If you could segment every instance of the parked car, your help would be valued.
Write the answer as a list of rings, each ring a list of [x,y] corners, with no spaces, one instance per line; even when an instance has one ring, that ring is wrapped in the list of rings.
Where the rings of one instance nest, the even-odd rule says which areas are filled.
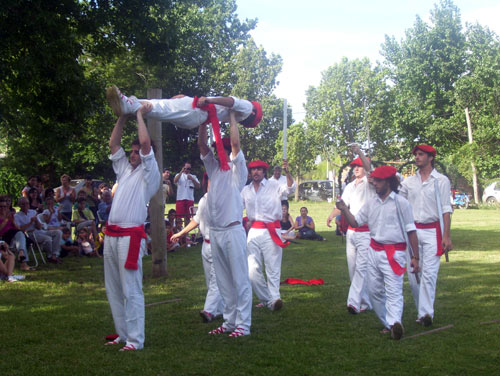
[[[298,200],[325,201],[333,199],[334,195],[334,182],[329,180],[313,180],[300,183],[298,189]],[[290,196],[293,197],[294,193]]]
[[[491,204],[496,204],[500,202],[500,181],[494,181],[484,189],[482,200],[484,203]]]

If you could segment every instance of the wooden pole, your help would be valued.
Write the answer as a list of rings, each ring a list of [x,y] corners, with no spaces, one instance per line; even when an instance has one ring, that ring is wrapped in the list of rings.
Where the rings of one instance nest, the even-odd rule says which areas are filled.
[[[284,99],[283,108],[283,160],[287,160],[287,110],[288,108],[286,99]]]
[[[475,165],[473,161],[471,161],[473,184],[474,200],[476,204],[479,204],[478,186],[477,179],[477,175]],[[465,108],[465,112],[468,131],[469,144],[473,143],[472,133],[471,122],[469,113],[468,108]]]
[[[434,329],[413,335],[408,337],[404,337],[403,339],[405,340],[414,338],[426,335],[431,334],[448,329],[453,328],[453,324],[451,324],[446,326]]]
[[[152,250],[152,271],[153,277],[167,276],[166,234],[164,217],[165,205],[165,199],[163,196],[163,187],[161,186],[152,198],[149,207],[149,213],[151,224]],[[155,156],[161,174],[163,170],[161,122],[154,120],[148,119],[147,124],[150,135],[155,147]],[[162,99],[162,90],[150,88],[147,92],[147,98],[151,99],[155,98]]]

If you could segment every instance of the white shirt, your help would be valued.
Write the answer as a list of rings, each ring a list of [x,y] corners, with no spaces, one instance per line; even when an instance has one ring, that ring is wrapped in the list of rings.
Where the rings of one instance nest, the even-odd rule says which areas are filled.
[[[272,222],[282,219],[282,213],[281,198],[284,193],[290,193],[291,187],[282,184],[276,180],[268,180],[264,178],[261,182],[258,191],[256,192],[253,182],[252,182],[244,187],[241,193],[243,199],[243,203],[248,217],[250,221],[255,221]]]
[[[357,184],[355,180],[346,185],[341,197],[348,207],[353,215],[356,215],[364,204],[369,200],[377,196],[373,185],[368,182],[367,176],[364,176]]]
[[[206,239],[209,240],[209,230],[207,217],[208,215],[207,198],[208,192],[199,201],[196,213],[193,219],[199,226],[200,231],[205,240]]]
[[[367,201],[355,216],[356,221],[359,226],[366,224],[369,226],[371,238],[380,243],[385,244],[392,244],[405,242],[404,234],[402,233],[398,217],[396,205],[394,200],[398,199],[402,214],[403,225],[406,232],[408,232],[416,230],[413,217],[412,208],[407,200],[394,192],[391,192],[384,202],[377,196]]]
[[[240,193],[246,182],[248,175],[245,158],[241,150],[234,158],[231,152],[230,156],[231,162],[228,162],[230,170],[221,170],[218,162],[215,158],[211,150],[204,156],[200,156],[203,162],[210,181],[210,189],[207,196],[208,216],[208,220],[210,228],[225,228],[230,224],[237,221],[242,222],[243,204]]]
[[[181,128],[193,129],[197,128],[207,120],[208,116],[207,111],[192,107],[193,97],[184,96],[186,97],[171,99],[148,99],[153,105],[153,110],[148,113],[146,117],[153,118],[162,121],[171,123]],[[236,110],[235,117],[237,122],[244,120],[253,112],[253,104],[247,100],[231,97],[235,100],[232,108],[224,107],[225,106],[215,105],[219,121],[229,123],[229,110]]]
[[[194,192],[195,186],[192,180],[188,179],[188,175],[194,178],[195,181],[199,184],[197,177],[195,175],[182,173],[178,173],[176,177],[180,175],[180,177],[176,184],[177,186],[177,194],[176,199],[177,201],[184,200],[194,201]]]
[[[128,160],[123,149],[121,147],[117,152],[109,157],[113,163],[113,168],[116,174],[118,186],[115,193],[108,220],[109,224],[116,225],[123,227],[134,227],[143,225],[147,217],[147,205],[154,194],[158,191],[161,181],[161,176],[152,149],[149,154],[145,156],[140,152],[141,161],[140,165],[133,169]]]
[[[422,183],[420,172],[418,170],[416,175],[407,178],[403,181],[400,193],[403,197],[407,198],[411,205],[413,210],[415,221],[418,223],[429,223],[439,221],[439,216],[437,206],[435,191],[435,181],[437,179],[442,209],[442,213],[451,213],[452,209],[450,202],[450,183],[447,177],[433,169],[428,179]]]
[[[280,175],[280,178],[278,179],[275,178],[274,175],[270,178],[269,177],[269,181],[277,181],[281,184],[287,187],[288,187],[287,178],[285,175]],[[281,197],[281,201],[286,200],[288,200],[288,196],[293,193],[294,193],[296,188],[296,184],[295,181],[294,181],[288,192],[289,193],[284,192]]]
[[[15,222],[19,228],[31,222],[31,219],[37,215],[36,211],[32,209],[28,209],[27,213],[22,212],[24,211],[19,211],[15,213],[14,218]],[[35,225],[32,223],[29,227],[24,230],[28,232],[36,230]]]

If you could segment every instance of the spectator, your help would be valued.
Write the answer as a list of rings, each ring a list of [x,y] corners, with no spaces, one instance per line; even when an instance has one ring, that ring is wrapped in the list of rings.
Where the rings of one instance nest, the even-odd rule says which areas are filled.
[[[93,190],[92,189],[92,178],[91,176],[87,176],[85,179],[84,185],[81,188],[79,192],[83,190],[84,191],[86,192],[87,196],[92,194]]]
[[[28,197],[29,190],[32,188],[37,188],[38,182],[37,177],[35,176],[30,176],[27,181],[27,182],[26,186],[22,189],[22,196],[24,197]]]
[[[65,258],[68,254],[72,253],[75,255],[79,255],[79,246],[72,241],[71,236],[71,231],[69,228],[65,227],[62,231],[61,246],[61,252],[60,256]]]
[[[88,257],[96,256],[97,257],[101,257],[98,253],[95,248],[95,245],[93,241],[90,237],[90,234],[87,227],[82,227],[78,233],[78,244],[80,255],[84,255]]]
[[[86,207],[86,198],[80,197],[77,201],[77,208],[73,212],[73,221],[76,225],[76,231],[79,233],[81,229],[85,228],[89,228],[92,232],[93,239],[97,239],[97,230],[93,214],[90,209]]]
[[[20,280],[24,279],[24,276],[13,275],[13,273],[15,262],[15,258],[14,254],[10,251],[7,243],[3,241],[0,241],[0,278],[8,281],[9,282],[16,282]]]
[[[112,195],[110,190],[103,190],[101,194],[102,201],[99,203],[98,208],[98,213],[99,217],[103,222],[107,222],[111,208],[112,202]]]
[[[59,205],[59,209],[63,219],[68,222],[71,222],[73,205],[76,199],[76,193],[74,189],[70,186],[70,182],[71,178],[66,174],[61,175],[61,186],[56,189],[55,196],[55,200]]]
[[[274,167],[273,172],[273,176],[269,179],[270,181],[275,180],[282,184],[283,185],[287,185],[287,177],[284,175],[282,175],[282,170],[281,166],[276,166]],[[281,197],[281,201],[287,201],[288,203],[288,193],[284,192]],[[294,192],[295,192],[296,186],[295,180],[290,190],[290,194]]]
[[[174,228],[176,227],[177,219],[177,214],[175,209],[171,209],[168,211],[167,218],[169,222],[172,226]]]
[[[6,202],[8,207],[8,213],[10,213],[10,215],[13,219],[13,217],[16,212],[12,205],[12,200],[10,196],[8,195],[3,195],[3,200],[4,198]]]
[[[315,225],[313,219],[307,215],[308,211],[306,207],[302,207],[300,210],[301,215],[297,217],[294,226],[298,231],[297,238],[308,240],[316,240],[321,241],[326,240],[320,235],[315,232]]]
[[[165,221],[166,233],[167,248],[167,252],[174,252],[176,248],[180,246],[179,242],[175,242],[171,240],[171,239],[174,234],[172,225],[169,221]]]
[[[281,230],[282,238],[286,240],[296,239],[296,235],[294,231],[295,228],[293,219],[289,212],[289,205],[288,201],[284,200],[282,202],[282,218],[280,222],[281,226]]]
[[[45,191],[49,185],[50,180],[49,175],[45,173],[46,174],[42,174],[39,180],[39,183],[37,188],[39,192],[40,198],[43,201],[45,198],[44,193],[45,195]]]
[[[176,209],[177,214],[184,217],[185,225],[189,224],[190,218],[189,208],[194,205],[194,189],[199,189],[201,186],[196,176],[190,173],[191,171],[191,164],[188,162],[186,162],[180,173],[177,174],[174,179],[174,182],[177,186]]]
[[[102,200],[102,196],[103,192],[111,190],[110,189],[108,184],[103,182],[104,183],[99,184],[99,196]]]
[[[174,196],[174,191],[173,187],[172,182],[170,179],[171,172],[167,169],[165,169],[162,175],[163,185],[163,193],[166,204],[169,200],[169,198]]]
[[[44,197],[44,204],[48,197],[49,198],[53,198],[55,201],[55,191],[51,188],[46,188],[43,195]]]
[[[43,210],[43,203],[40,198],[38,189],[36,188],[32,188],[28,190],[28,195],[27,197],[29,201],[29,208],[36,211],[37,213],[41,213]]]
[[[59,258],[61,246],[60,246],[62,234],[60,230],[56,229],[52,230],[47,229],[43,230],[41,229],[42,225],[37,219],[36,211],[29,209],[29,201],[24,197],[19,200],[19,205],[21,209],[15,216],[15,221],[22,231],[26,231],[30,239],[37,242],[47,253],[48,261],[54,263],[61,263]],[[52,201],[52,206],[54,200],[52,197],[48,197],[48,201]]]
[[[22,270],[32,270],[27,264],[28,258],[28,254],[26,251],[26,237],[21,229],[17,225],[14,220],[14,216],[8,211],[9,207],[7,199],[8,196],[2,196],[0,199],[0,239],[4,241],[8,246],[15,248],[18,254],[18,259],[21,265],[20,266]]]

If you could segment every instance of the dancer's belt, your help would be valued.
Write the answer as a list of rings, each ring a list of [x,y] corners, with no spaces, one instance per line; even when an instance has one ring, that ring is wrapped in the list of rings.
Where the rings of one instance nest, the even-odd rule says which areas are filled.
[[[417,229],[434,229],[436,230],[436,234],[437,248],[436,256],[440,256],[444,254],[443,248],[442,245],[442,234],[439,221],[435,221],[437,222],[425,223],[419,223],[415,222],[415,225]]]
[[[394,258],[395,251],[406,251],[406,243],[384,244],[378,242],[371,238],[370,243],[371,248],[376,251],[380,251],[385,250],[388,261],[394,273],[400,276],[406,272],[406,267],[402,268]]]
[[[348,229],[357,232],[368,232],[370,231],[368,225],[364,225],[359,227],[353,228],[355,227],[348,226]]]
[[[204,242],[210,244],[210,240],[208,239],[204,239]]]
[[[272,222],[254,221],[251,227],[257,229],[267,229],[274,243],[282,248],[288,247],[287,246],[291,243],[287,242],[283,242],[277,233],[276,230],[281,228],[281,225],[279,220]]]
[[[107,236],[116,237],[130,236],[130,240],[128,254],[124,267],[129,269],[138,270],[138,262],[141,240],[147,238],[146,233],[145,235],[144,225],[135,227],[125,228],[115,225],[107,225],[106,228],[105,233]]]

